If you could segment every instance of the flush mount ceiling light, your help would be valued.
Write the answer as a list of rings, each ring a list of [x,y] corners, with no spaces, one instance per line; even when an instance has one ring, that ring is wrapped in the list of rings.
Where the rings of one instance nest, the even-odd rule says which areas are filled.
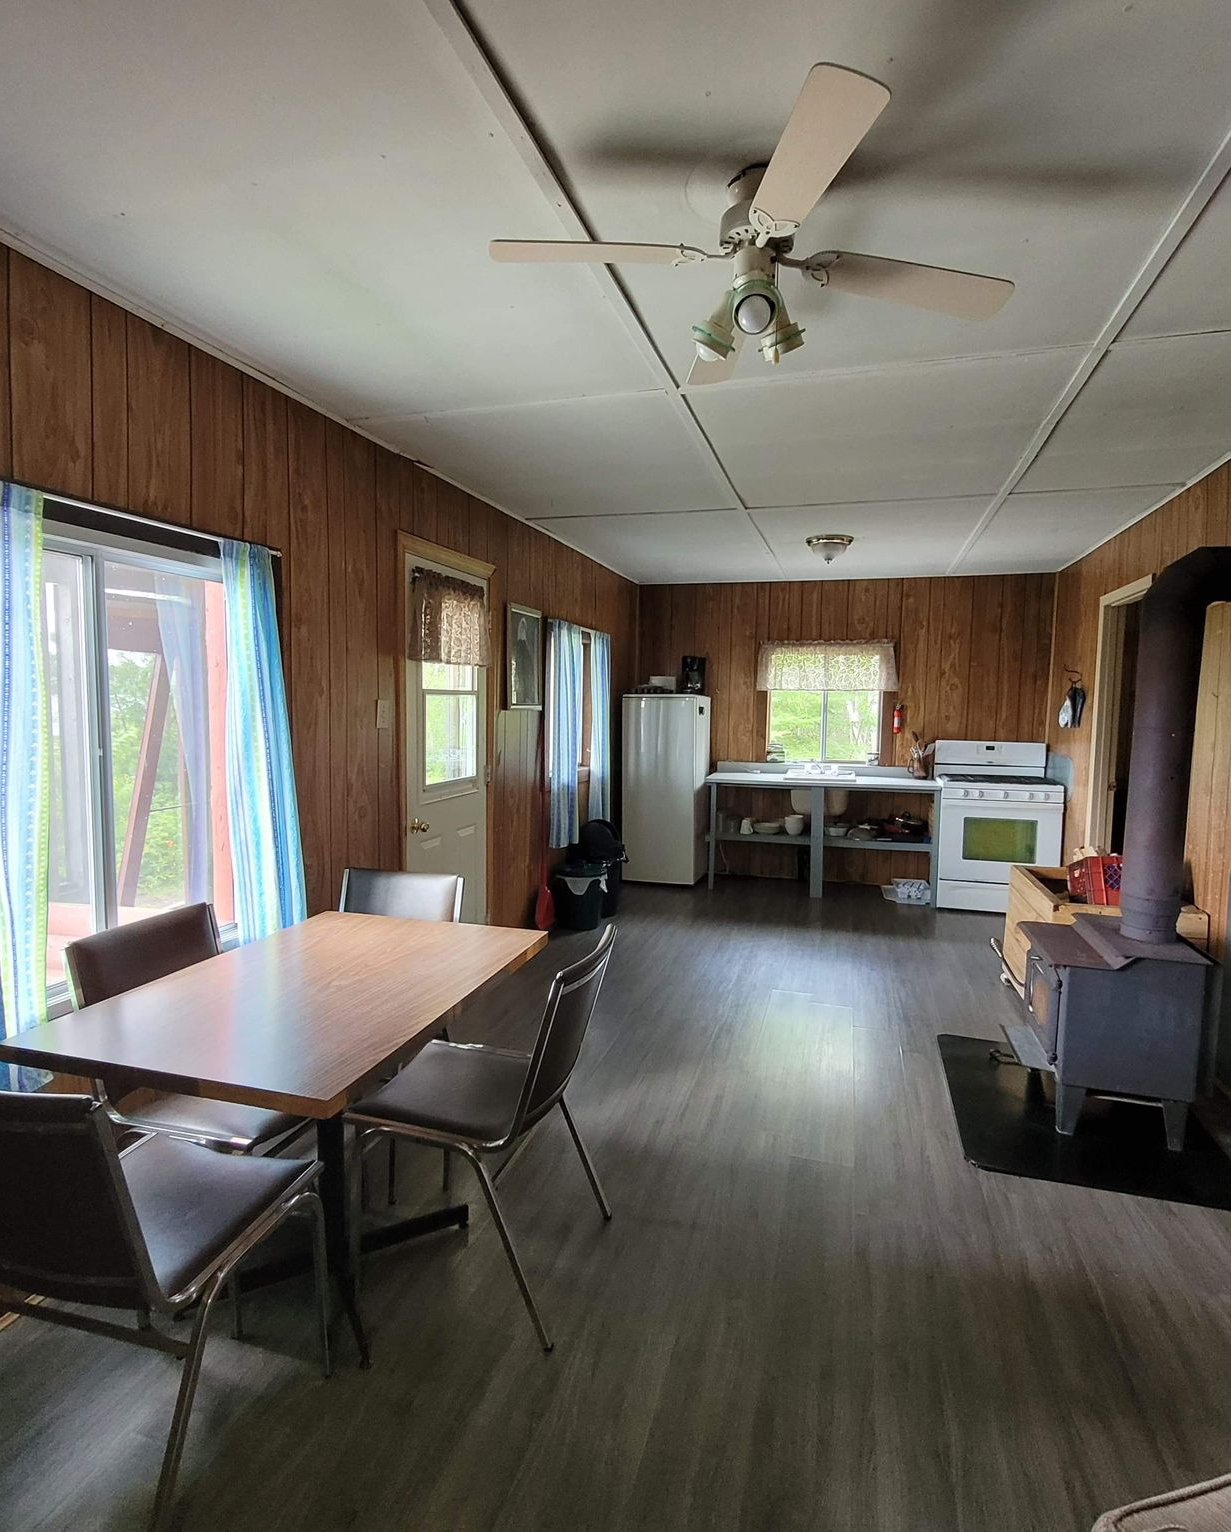
[[[807,537],[806,544],[812,552],[821,556],[827,565],[847,550],[854,541],[853,536],[844,534],[818,534]]]

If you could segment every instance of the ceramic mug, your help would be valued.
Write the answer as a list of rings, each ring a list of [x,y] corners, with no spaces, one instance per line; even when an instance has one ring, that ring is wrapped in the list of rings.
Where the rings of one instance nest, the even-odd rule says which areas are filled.
[[[791,836],[798,836],[802,834],[804,826],[804,816],[800,814],[790,814],[785,817],[784,824],[786,833]]]
[[[740,835],[749,835],[753,834],[753,825],[751,817],[745,817],[740,824]]]

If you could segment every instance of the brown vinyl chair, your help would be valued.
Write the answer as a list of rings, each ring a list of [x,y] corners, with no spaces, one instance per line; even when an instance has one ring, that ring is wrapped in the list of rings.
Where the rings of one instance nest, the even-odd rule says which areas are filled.
[[[65,947],[64,962],[74,1005],[79,1009],[127,992],[221,953],[218,928],[212,905],[199,903],[157,914],[79,939]],[[97,1096],[119,1127],[163,1133],[227,1152],[246,1154],[292,1135],[303,1127],[303,1119],[269,1109],[172,1093],[124,1114],[111,1105],[105,1081],[96,1081]]]
[[[460,923],[465,880],[462,875],[418,873],[346,867],[343,873],[339,905],[339,912],[369,914],[405,919]],[[396,1141],[390,1137],[387,1160],[387,1202],[392,1207],[396,1199]],[[443,1184],[447,1191],[449,1183],[449,1153],[444,1154]],[[448,1038],[448,1027],[442,1029],[441,1037]],[[364,1204],[367,1200],[365,1183]]]
[[[329,1375],[327,1267],[322,1207],[315,1190],[320,1164],[290,1159],[228,1157],[170,1137],[150,1135],[120,1155],[103,1104],[86,1095],[0,1092],[0,1283],[41,1301],[5,1296],[0,1306],[28,1317],[156,1349],[182,1359],[184,1367],[164,1455],[151,1524],[155,1532],[167,1526],[212,1308],[220,1289],[245,1255],[292,1214],[304,1212],[312,1217],[321,1367]],[[151,1315],[173,1318],[197,1304],[190,1339],[174,1339],[153,1325]],[[134,1311],[135,1327],[55,1306],[59,1303]]]
[[[360,1134],[352,1184],[352,1269],[357,1272],[360,1217],[360,1175],[363,1141],[372,1135],[391,1134],[461,1154],[474,1168],[543,1351],[553,1347],[532,1295],[496,1195],[495,1182],[509,1160],[492,1177],[482,1157],[509,1151],[556,1106],[560,1108],[604,1220],[613,1215],[564,1097],[580,1051],[604,977],[617,932],[611,924],[591,954],[557,974],[551,984],[533,1051],[529,1055],[483,1046],[431,1041],[393,1081],[353,1106],[346,1116]]]

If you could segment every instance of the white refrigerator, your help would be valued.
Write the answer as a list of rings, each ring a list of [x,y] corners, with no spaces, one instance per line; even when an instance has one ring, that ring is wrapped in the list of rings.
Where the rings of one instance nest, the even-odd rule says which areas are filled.
[[[623,734],[622,833],[628,860],[622,874],[627,881],[693,885],[704,875],[706,867],[705,836],[708,820],[704,782],[710,770],[710,699],[701,695],[677,694],[626,694],[623,703]]]

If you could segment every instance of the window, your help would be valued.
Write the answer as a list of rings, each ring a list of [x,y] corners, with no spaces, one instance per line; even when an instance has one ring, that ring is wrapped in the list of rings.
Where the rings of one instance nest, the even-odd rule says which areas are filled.
[[[226,673],[223,590],[218,559],[77,529],[47,520],[43,567],[44,656],[49,704],[49,894],[47,980],[51,1000],[62,998],[64,947],[75,938],[185,903],[209,900],[224,927],[234,919],[225,779],[225,713]]]
[[[579,780],[588,780],[591,762],[593,722],[592,681],[591,657],[592,653],[592,635],[590,630],[582,630],[581,701],[581,718],[578,747],[578,760]]]
[[[814,640],[764,643],[758,655],[757,686],[769,694],[768,742],[782,744],[788,761],[862,762],[879,749],[882,697],[886,691],[896,691],[898,682],[892,641]]]
[[[421,665],[421,686],[423,713],[423,788],[427,789],[475,779],[477,772],[478,667],[425,661]]]
[[[773,690],[769,692],[768,741],[781,743],[789,761],[863,762],[879,748],[881,692],[870,689],[837,691]]]

